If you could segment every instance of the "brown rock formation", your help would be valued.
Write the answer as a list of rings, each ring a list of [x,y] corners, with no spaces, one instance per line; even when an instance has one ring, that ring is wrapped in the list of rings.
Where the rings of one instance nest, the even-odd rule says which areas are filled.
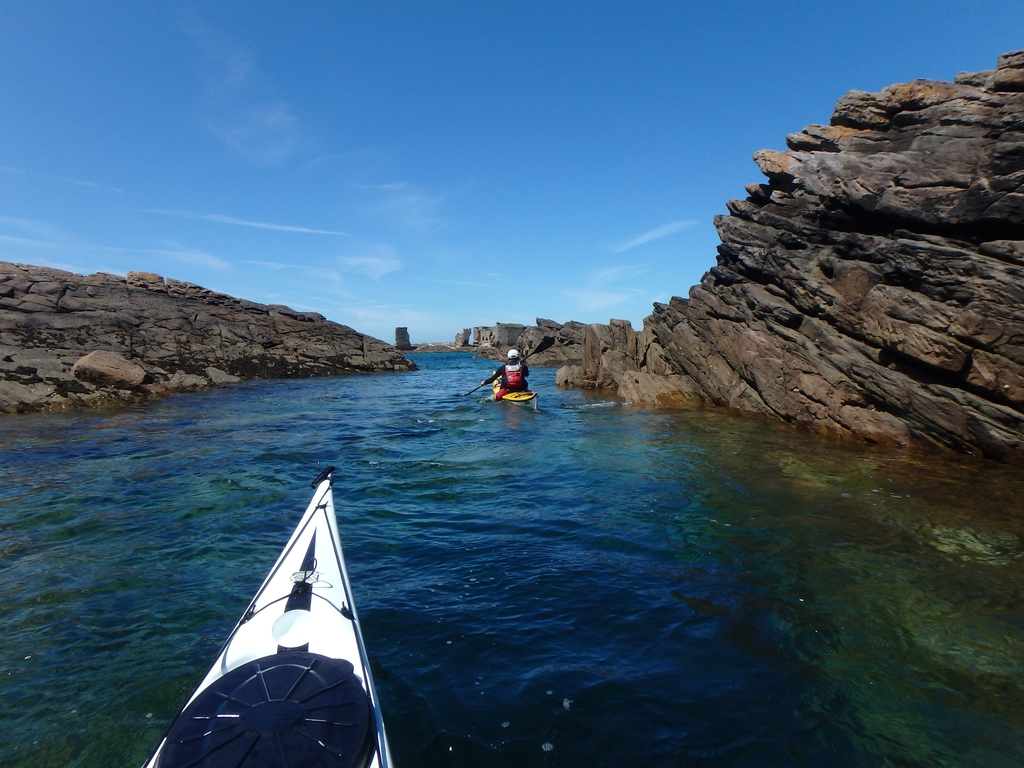
[[[618,389],[621,397],[634,402],[659,403],[686,401],[721,405],[801,424],[817,431],[894,444],[920,441],[1024,465],[1024,51],[1001,56],[994,72],[958,75],[954,83],[920,80],[887,88],[876,94],[853,91],[839,100],[829,126],[812,126],[787,137],[789,152],[760,151],[754,157],[769,183],[747,186],[748,198],[728,202],[729,215],[715,218],[721,239],[716,266],[684,298],[657,305],[635,339],[614,326],[589,326],[583,347],[584,380],[592,386]],[[630,376],[623,385],[624,360],[646,376]]]
[[[98,350],[85,355],[75,362],[70,372],[77,380],[104,386],[112,386],[124,389],[135,389],[143,386],[149,376],[144,368],[129,361],[116,353]]]
[[[59,270],[0,262],[0,413],[63,407],[111,401],[135,401],[170,392],[258,377],[301,377],[342,373],[410,370],[416,367],[391,346],[310,312],[296,312],[284,306],[257,304],[150,273],[131,272],[126,279],[101,273],[83,276]]]

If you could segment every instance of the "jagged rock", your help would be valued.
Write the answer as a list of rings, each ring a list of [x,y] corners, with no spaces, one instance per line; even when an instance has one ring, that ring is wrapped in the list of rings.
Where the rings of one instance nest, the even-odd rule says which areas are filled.
[[[584,331],[582,343],[582,365],[584,372],[583,386],[587,388],[602,389],[616,389],[623,373],[636,368],[637,337],[629,321],[612,319],[609,325],[595,324],[587,325]]]
[[[115,402],[139,402],[175,391],[209,386],[204,369],[212,366],[234,377],[302,377],[342,373],[410,370],[416,367],[392,347],[311,312],[298,312],[282,305],[261,305],[151,273],[131,272],[126,278],[100,273],[84,276],[54,269],[0,262],[0,383],[0,410],[7,412],[46,409]],[[112,354],[122,358],[120,380],[106,374],[79,359],[100,360],[89,353]]]
[[[995,71],[959,74],[954,83],[920,80],[887,88],[876,94],[853,91],[839,100],[829,126],[811,126],[787,138],[788,152],[761,151],[753,156],[769,183],[747,186],[748,198],[728,202],[729,215],[715,218],[721,242],[716,266],[683,298],[657,305],[636,339],[614,336],[614,326],[589,327],[584,347],[584,382],[619,389],[620,397],[634,402],[703,401],[800,424],[816,431],[894,445],[923,442],[1017,464],[1024,462],[1024,50],[1000,57]],[[625,359],[657,381],[621,371]]]
[[[137,389],[147,382],[148,375],[144,368],[129,361],[116,353],[104,351],[95,351],[85,355],[75,362],[70,373],[79,381],[125,389]]]
[[[240,377],[229,374],[217,368],[210,366],[205,369],[206,377],[215,385],[224,385],[240,383],[243,379]]]

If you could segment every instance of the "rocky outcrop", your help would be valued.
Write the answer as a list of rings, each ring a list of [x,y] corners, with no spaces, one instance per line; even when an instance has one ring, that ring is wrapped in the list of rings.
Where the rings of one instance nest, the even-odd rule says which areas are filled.
[[[0,262],[0,412],[29,411],[109,402],[140,401],[170,393],[262,377],[302,377],[343,373],[410,370],[416,367],[391,346],[310,312],[297,312],[281,305],[261,305],[150,273],[130,272],[126,278],[100,273],[84,276],[54,269]]]
[[[926,443],[1024,465],[1024,51],[1001,56],[994,71],[958,75],[953,83],[922,80],[893,86],[874,94],[852,91],[838,101],[829,126],[813,125],[787,137],[788,152],[760,151],[754,157],[768,182],[747,186],[748,198],[728,202],[729,215],[715,218],[721,242],[716,266],[683,298],[657,305],[634,337],[615,326],[588,327],[583,346],[583,383],[618,391],[623,400],[645,403],[684,402],[718,404],[803,425],[813,430],[887,444]]]
[[[579,365],[582,360],[582,345],[584,325],[573,321],[562,324],[543,318],[537,318],[534,326],[498,323],[494,326],[479,326],[474,328],[474,347],[478,357],[503,360],[510,349],[515,348],[527,355],[545,339],[553,339],[553,345],[540,353],[530,356],[529,363],[536,367],[557,367],[565,365]]]

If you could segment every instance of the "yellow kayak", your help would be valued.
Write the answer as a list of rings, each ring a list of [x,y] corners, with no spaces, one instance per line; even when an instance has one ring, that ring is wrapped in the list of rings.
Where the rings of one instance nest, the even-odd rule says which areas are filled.
[[[530,407],[534,410],[537,410],[537,401],[538,403],[537,393],[532,391],[516,391],[514,392],[508,392],[501,398],[502,402],[510,402],[521,406]],[[492,390],[495,396],[501,388],[500,381],[495,381],[492,386]]]

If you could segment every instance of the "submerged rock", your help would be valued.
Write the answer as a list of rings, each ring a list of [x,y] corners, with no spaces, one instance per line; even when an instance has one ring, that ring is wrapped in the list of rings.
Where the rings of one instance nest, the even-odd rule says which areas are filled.
[[[0,412],[29,411],[113,402],[136,402],[179,391],[264,377],[302,377],[343,373],[414,370],[415,366],[390,345],[333,322],[316,313],[296,311],[282,305],[261,305],[151,273],[130,272],[126,278],[100,273],[84,276],[56,269],[0,262]]]
[[[958,75],[954,83],[919,80],[871,94],[853,90],[839,100],[829,126],[813,125],[787,137],[789,152],[761,151],[753,156],[768,182],[747,186],[748,198],[728,202],[729,215],[715,218],[721,239],[716,266],[683,298],[657,305],[634,337],[611,326],[588,326],[583,345],[584,385],[618,391],[629,402],[656,404],[689,402],[721,405],[806,426],[815,431],[893,445],[921,442],[1024,465],[1024,51],[1002,56],[993,72]],[[632,369],[660,379],[628,375]]]

